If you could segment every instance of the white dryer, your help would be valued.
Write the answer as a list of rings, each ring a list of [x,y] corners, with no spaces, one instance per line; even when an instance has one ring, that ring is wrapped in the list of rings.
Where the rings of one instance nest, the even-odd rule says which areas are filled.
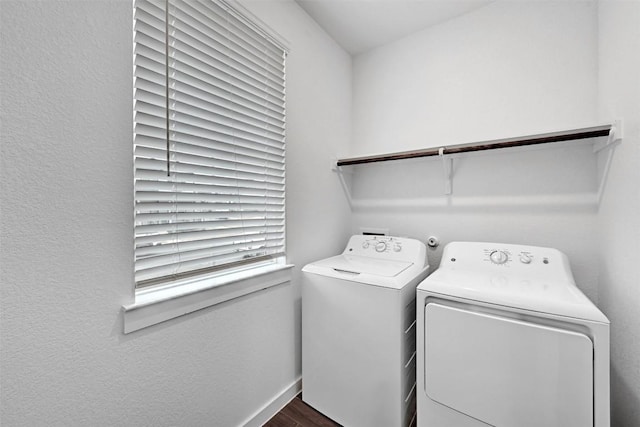
[[[425,244],[413,239],[381,236],[354,235],[342,254],[303,267],[302,296],[302,400],[339,424],[350,427],[407,427],[415,414],[415,340],[416,334],[415,297],[417,284],[428,275]]]
[[[609,321],[576,286],[566,256],[555,249],[505,244],[456,242],[446,245],[439,268],[417,287],[417,331],[417,411],[419,427],[473,427],[484,426],[507,427],[606,427],[610,426],[609,403]]]

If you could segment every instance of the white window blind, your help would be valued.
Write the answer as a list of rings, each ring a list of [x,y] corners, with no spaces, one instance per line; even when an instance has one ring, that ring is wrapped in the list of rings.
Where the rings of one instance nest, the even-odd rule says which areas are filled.
[[[135,174],[135,280],[138,287],[161,283],[180,278],[267,260],[285,254],[285,50],[222,0],[134,0],[134,152]]]

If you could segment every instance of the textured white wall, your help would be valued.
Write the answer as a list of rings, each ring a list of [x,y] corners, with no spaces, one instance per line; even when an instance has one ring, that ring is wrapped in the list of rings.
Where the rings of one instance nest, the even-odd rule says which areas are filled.
[[[353,156],[484,140],[538,132],[582,123],[595,118],[596,22],[595,3],[587,1],[521,1],[499,0],[492,4],[354,58],[354,140],[350,151]]]
[[[498,1],[475,11],[354,58],[354,122],[352,155],[389,152],[536,133],[593,123],[596,117],[597,77],[597,9],[592,2],[520,2]],[[467,155],[454,162],[453,195],[445,198],[443,172],[440,159],[419,160],[358,167],[354,179],[354,197],[360,201],[352,220],[353,231],[362,226],[389,228],[391,233],[426,239],[430,234],[439,237],[443,244],[455,240],[489,241],[555,247],[568,254],[578,284],[590,298],[597,300],[596,207],[583,202],[598,189],[596,159],[588,146],[571,147],[563,144],[554,147]],[[432,267],[438,267],[441,250],[429,253]]]
[[[615,149],[608,181],[599,214],[599,299],[605,313],[611,321],[611,367],[612,427],[634,427],[640,425],[640,271],[638,267],[640,256],[640,3],[636,1],[616,1],[602,0],[599,7],[599,110],[602,119],[624,118],[625,134],[623,143]]]
[[[0,84],[2,128],[1,208],[0,385],[0,423],[4,426],[145,426],[238,426],[300,376],[300,307],[298,283],[294,282],[123,336],[120,306],[131,301],[133,283],[131,2],[127,0],[105,1],[1,2]],[[297,273],[306,261],[328,255],[345,243],[348,220],[344,200],[334,198],[338,186],[323,157],[330,158],[350,136],[350,58],[318,28],[296,4],[290,1],[256,7],[256,12],[292,43],[288,65],[288,245]]]

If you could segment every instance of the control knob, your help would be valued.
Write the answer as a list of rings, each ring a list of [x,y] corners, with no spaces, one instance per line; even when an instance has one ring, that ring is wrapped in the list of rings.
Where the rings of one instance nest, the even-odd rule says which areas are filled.
[[[532,258],[529,254],[523,253],[521,254],[520,255],[520,261],[524,264],[529,264],[532,262]]]
[[[383,252],[387,249],[387,245],[386,242],[378,242],[375,247],[375,250],[378,252]]]
[[[497,250],[492,252],[491,251],[490,258],[491,262],[499,265],[503,264],[507,262],[509,258],[507,253],[503,251],[499,251]]]

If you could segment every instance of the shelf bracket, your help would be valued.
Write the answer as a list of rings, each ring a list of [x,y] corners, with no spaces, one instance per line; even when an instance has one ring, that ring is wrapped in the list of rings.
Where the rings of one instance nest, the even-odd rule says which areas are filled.
[[[606,184],[613,158],[613,154],[615,146],[622,142],[623,136],[623,123],[622,119],[616,119],[612,125],[606,141],[601,142],[594,144],[593,152],[597,153],[605,149],[608,149],[604,166],[597,193],[597,204],[600,205],[603,197]]]
[[[453,162],[453,158],[449,156],[450,157],[445,157],[444,152],[444,147],[440,147],[438,153],[439,157],[441,158],[443,163],[444,181],[445,181],[444,192],[445,195],[452,195],[452,184]]]
[[[342,166],[338,166],[337,161],[338,160],[334,160],[331,165],[331,170],[337,173],[346,198],[350,209],[353,210],[353,201],[350,189],[344,177],[345,172]]]
[[[599,142],[594,144],[593,151],[594,153],[598,153],[604,149],[612,147],[613,145],[622,141],[623,137],[623,119],[618,119],[613,122],[609,131],[609,134],[606,140]]]

